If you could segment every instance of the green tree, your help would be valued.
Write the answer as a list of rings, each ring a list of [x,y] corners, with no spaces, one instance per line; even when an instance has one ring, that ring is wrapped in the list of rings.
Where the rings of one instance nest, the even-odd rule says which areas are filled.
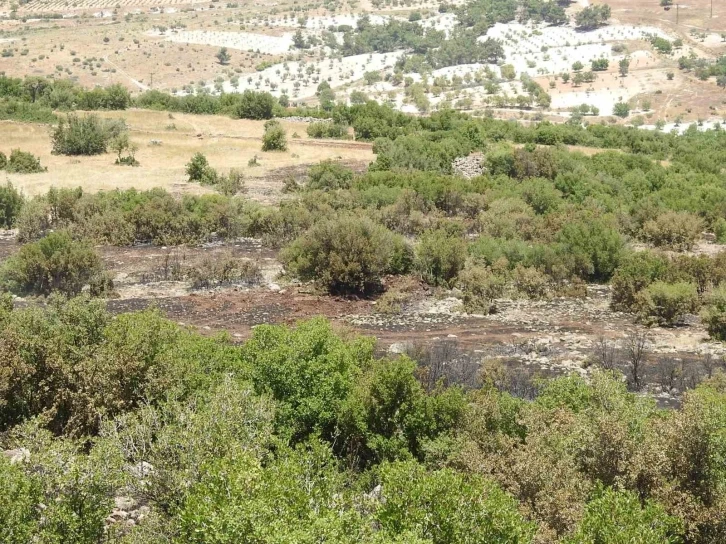
[[[697,313],[699,306],[699,299],[695,284],[682,282],[670,284],[660,281],[656,281],[641,291],[638,297],[639,313],[642,319],[649,323],[672,326],[682,321],[686,314]]]
[[[48,169],[42,166],[39,159],[31,153],[22,151],[18,149],[13,149],[7,162],[6,169],[7,173],[14,173],[27,174],[44,172]]]
[[[618,491],[608,488],[598,490],[596,497],[587,504],[584,517],[575,534],[565,540],[569,544],[588,542],[605,542],[615,544],[624,544],[635,542],[646,544],[677,544],[682,542],[682,523],[676,518],[669,516],[662,506],[652,501],[646,501],[643,505],[636,494],[626,491]]]
[[[261,326],[256,328],[251,338],[244,346],[241,353],[242,360],[250,369],[252,381],[257,392],[269,394],[278,404],[275,414],[276,425],[281,435],[297,440],[303,439],[316,432],[326,439],[334,439],[341,406],[352,390],[361,367],[372,358],[372,340],[362,338],[346,341],[335,334],[329,323],[321,318],[299,323],[295,328],[279,326]]]
[[[52,292],[58,292],[69,295],[78,295],[82,288],[90,283],[92,279],[103,271],[101,259],[89,243],[81,241],[75,241],[67,231],[58,231],[50,234],[36,242],[30,243],[21,247],[17,254],[6,260],[0,272],[0,282],[5,289],[20,295],[48,295]]]
[[[444,229],[429,230],[423,234],[416,249],[416,255],[415,268],[426,282],[432,285],[451,285],[464,267],[467,253],[466,243],[459,233],[451,233]]]
[[[13,227],[16,219],[24,203],[24,198],[9,181],[5,186],[0,186],[0,227],[8,229]]]
[[[221,65],[226,65],[230,62],[231,58],[231,57],[226,47],[221,47],[217,54],[215,55]]]
[[[726,287],[718,287],[711,292],[708,298],[704,309],[701,316],[711,338],[722,341],[726,341]]]
[[[306,233],[293,242],[283,253],[282,258],[291,273],[305,280],[314,280],[332,293],[355,293],[369,295],[379,289],[381,277],[389,270],[390,264],[396,255],[392,241],[395,237],[390,231],[368,219],[345,216],[340,218],[318,222]]]
[[[524,520],[518,511],[516,502],[495,484],[476,476],[465,476],[450,469],[444,469],[427,472],[424,467],[414,462],[400,462],[382,465],[381,479],[384,498],[375,515],[385,533],[398,534],[409,530],[421,538],[429,539],[434,544],[443,544],[466,541],[500,544],[522,544],[531,542],[535,531],[534,525]]]
[[[625,77],[628,73],[631,60],[629,57],[625,57],[619,61],[619,72],[621,76],[621,77]]]
[[[270,120],[265,123],[262,141],[262,151],[287,151],[287,142],[286,133],[280,122],[276,120]]]
[[[613,114],[619,117],[624,118],[629,116],[630,112],[630,106],[625,102],[619,102],[614,105],[613,110]]]

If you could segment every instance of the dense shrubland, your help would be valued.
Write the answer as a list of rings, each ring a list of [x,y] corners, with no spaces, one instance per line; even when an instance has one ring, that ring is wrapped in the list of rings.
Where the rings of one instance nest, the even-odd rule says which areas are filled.
[[[539,383],[533,400],[524,401],[496,388],[504,375],[492,366],[482,371],[476,390],[463,387],[445,365],[436,384],[424,379],[436,363],[434,354],[418,354],[427,366],[405,356],[376,360],[373,340],[335,333],[323,319],[300,323],[294,328],[260,325],[246,343],[235,346],[225,337],[206,338],[163,319],[156,310],[112,316],[93,300],[51,298],[46,308],[13,309],[7,298],[0,307],[0,352],[5,361],[0,379],[0,441],[4,449],[14,448],[14,462],[0,456],[0,517],[5,541],[142,542],[315,542],[322,536],[335,542],[412,543],[499,542],[503,543],[662,542],[718,543],[725,538],[726,474],[723,469],[726,385],[720,373],[685,395],[681,409],[662,411],[650,399],[627,392],[623,383],[605,371],[594,372],[591,384],[576,376]],[[146,507],[145,517],[134,526],[106,521],[119,495]]]
[[[694,152],[698,149],[721,149],[725,142],[722,131],[688,131],[683,137],[596,126],[585,129],[544,123],[530,128],[447,112],[415,119],[371,103],[341,111],[338,120],[375,139],[376,161],[361,175],[332,160],[313,167],[297,196],[269,209],[235,196],[243,185],[236,171],[222,177],[199,155],[186,166],[190,180],[215,186],[226,194],[176,199],[161,191],[118,191],[89,196],[79,191],[53,191],[29,202],[12,216],[23,240],[34,240],[53,229],[67,228],[75,238],[126,246],[143,240],[161,244],[193,243],[212,238],[261,237],[269,246],[289,246],[284,255],[290,275],[314,281],[331,292],[369,295],[380,289],[385,275],[415,273],[433,286],[461,287],[465,306],[494,309],[497,295],[542,298],[562,294],[583,294],[582,282],[614,282],[613,307],[635,313],[644,323],[677,324],[688,314],[713,311],[708,294],[723,283],[719,268],[722,257],[669,257],[664,254],[632,252],[632,243],[646,244],[657,250],[684,252],[699,241],[703,230],[721,233],[726,212],[726,191],[720,174],[724,153]],[[454,158],[481,152],[483,172],[469,180],[450,175]],[[621,148],[589,155],[566,149],[564,140]],[[653,256],[664,264],[648,275],[632,262]],[[274,122],[268,122],[269,135],[280,129]],[[373,249],[384,246],[392,255]]]
[[[426,283],[436,292],[457,293],[466,312],[493,313],[502,297],[584,296],[587,282],[611,282],[613,307],[644,323],[673,326],[698,312],[713,339],[726,339],[726,253],[691,255],[704,230],[723,237],[726,212],[724,132],[688,130],[683,136],[618,127],[539,124],[528,127],[446,111],[414,118],[368,101],[316,114],[333,120],[311,130],[323,136],[330,127],[352,127],[356,138],[373,142],[377,158],[366,172],[355,173],[337,160],[316,164],[277,207],[263,207],[241,197],[238,172],[223,177],[202,155],[192,157],[185,170],[191,181],[217,186],[223,194],[175,197],[162,190],[88,193],[65,189],[25,200],[10,184],[0,188],[0,222],[17,228],[23,247],[2,265],[0,285],[18,295],[49,295],[44,305],[15,310],[9,296],[0,299],[0,445],[17,453],[14,463],[0,456],[0,524],[6,542],[319,542],[448,544],[457,542],[548,543],[619,542],[713,544],[725,541],[726,477],[726,381],[710,361],[706,381],[686,392],[679,410],[663,411],[641,394],[644,377],[633,361],[624,381],[606,345],[589,382],[575,376],[530,383],[524,391],[497,360],[463,373],[434,351],[378,360],[372,340],[335,332],[321,319],[293,327],[259,326],[242,346],[223,336],[204,338],[150,311],[113,316],[91,298],[62,299],[56,294],[102,296],[113,288],[92,245],[187,244],[251,236],[281,250],[287,273],[337,295],[376,296],[395,282],[377,301],[380,312],[400,312],[412,284]],[[171,268],[198,287],[261,281],[256,264],[229,256]],[[168,110],[206,103],[212,112],[265,119],[282,109],[264,96],[168,98]],[[149,509],[135,527],[106,521],[120,494]],[[480,152],[482,174],[470,179],[452,175],[452,159]],[[165,109],[166,94],[143,94],[144,106]],[[568,144],[603,148],[593,155],[567,149]],[[75,120],[83,128],[103,125],[86,117]],[[635,337],[627,349],[636,354],[642,345]]]

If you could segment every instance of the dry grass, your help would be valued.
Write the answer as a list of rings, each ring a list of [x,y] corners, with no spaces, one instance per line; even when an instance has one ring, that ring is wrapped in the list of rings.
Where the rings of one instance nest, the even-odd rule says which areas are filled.
[[[290,142],[288,152],[260,152],[264,121],[234,120],[220,116],[202,116],[174,114],[171,119],[169,113],[138,110],[103,114],[107,117],[124,118],[131,129],[131,138],[139,147],[137,158],[142,166],[137,168],[115,166],[113,154],[90,157],[69,157],[52,155],[48,126],[8,122],[0,123],[3,138],[0,147],[6,153],[16,147],[39,156],[43,165],[48,167],[48,172],[28,175],[8,174],[6,178],[30,196],[46,192],[51,187],[81,187],[90,192],[105,190],[135,188],[143,190],[159,186],[177,194],[210,192],[210,189],[186,182],[185,165],[194,153],[200,152],[206,155],[211,165],[223,173],[232,168],[239,168],[245,174],[251,197],[261,201],[273,201],[278,198],[282,184],[280,180],[270,179],[270,174],[278,169],[313,164],[326,159],[340,159],[348,161],[372,161],[373,155],[369,145],[338,141],[326,142],[310,141],[305,134],[306,124],[283,122]],[[260,166],[248,167],[248,161],[257,154]],[[290,139],[294,131],[301,135],[301,139]],[[152,140],[160,140],[162,145],[151,145]],[[176,125],[175,131],[167,128],[170,124]]]

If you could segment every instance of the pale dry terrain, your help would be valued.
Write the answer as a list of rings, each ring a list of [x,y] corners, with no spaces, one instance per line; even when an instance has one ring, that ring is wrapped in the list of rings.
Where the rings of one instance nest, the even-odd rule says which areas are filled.
[[[44,193],[51,187],[82,187],[88,191],[136,188],[142,190],[161,187],[177,194],[211,192],[211,189],[186,181],[185,166],[194,153],[201,152],[207,157],[211,165],[223,173],[234,167],[244,172],[250,197],[263,202],[274,202],[279,198],[282,181],[277,172],[332,159],[365,164],[374,158],[370,144],[346,141],[313,141],[306,136],[306,123],[281,121],[289,137],[289,149],[285,152],[261,152],[261,138],[264,130],[262,121],[235,120],[219,116],[206,116],[131,110],[124,112],[105,113],[105,117],[125,119],[130,129],[131,140],[139,146],[137,157],[141,167],[115,166],[113,153],[90,157],[72,157],[53,155],[49,126],[0,121],[3,136],[0,147],[6,154],[15,147],[37,155],[49,171],[38,174],[6,174],[8,180],[29,196]],[[257,155],[260,166],[250,167],[247,162]]]

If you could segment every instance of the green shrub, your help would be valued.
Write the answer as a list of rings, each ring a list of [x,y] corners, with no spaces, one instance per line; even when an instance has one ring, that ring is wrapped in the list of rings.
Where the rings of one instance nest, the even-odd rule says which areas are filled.
[[[681,323],[686,314],[697,313],[699,306],[699,300],[696,286],[690,283],[666,283],[658,280],[642,290],[638,296],[639,316],[644,322],[670,326]]]
[[[627,117],[630,113],[630,108],[628,104],[624,102],[617,102],[613,107],[613,115],[623,118]]]
[[[0,152],[0,170],[4,170],[6,168],[7,164],[7,157],[4,152]]]
[[[370,339],[358,338],[345,340],[334,333],[329,322],[322,319],[313,319],[298,324],[295,328],[264,325],[255,328],[252,337],[242,348],[241,359],[251,370],[251,379],[257,393],[270,395],[277,403],[275,414],[276,425],[283,436],[303,439],[313,433],[320,432],[324,438],[331,439],[335,437],[338,416],[341,406],[352,390],[361,368],[372,359],[373,343]]]
[[[646,222],[643,226],[641,233],[643,239],[657,247],[662,247],[679,251],[686,251],[691,249],[700,236],[704,226],[702,220],[693,214],[686,212],[669,211],[659,215],[654,219]]]
[[[207,181],[211,177],[210,170],[213,170],[209,164],[207,158],[201,152],[197,152],[193,156],[185,168],[186,173],[190,182],[200,182]]]
[[[505,278],[494,273],[488,268],[481,266],[467,266],[458,274],[457,285],[462,292],[462,299],[465,309],[469,312],[478,312],[487,314],[496,312],[495,299],[502,297],[505,285]]]
[[[368,295],[379,289],[381,276],[390,270],[393,253],[391,240],[395,235],[383,227],[365,218],[343,217],[319,222],[284,250],[282,258],[290,273],[304,280],[314,280],[332,293],[352,293]]]
[[[724,244],[722,243],[726,243],[726,219],[720,217],[716,222],[714,226],[714,233],[718,242]]]
[[[104,120],[93,114],[89,114],[82,117],[70,113],[66,119],[61,119],[58,125],[52,132],[53,153],[65,155],[94,155],[106,153],[109,140],[125,132],[126,128],[123,121]]]
[[[706,302],[705,307],[701,315],[702,322],[704,323],[711,338],[721,341],[726,341],[726,286],[722,286],[713,290],[709,295]]]
[[[247,89],[241,96],[235,112],[236,117],[242,119],[263,120],[270,119],[273,117],[276,100],[270,93],[264,92],[255,92]]]
[[[321,122],[314,122],[309,124],[307,128],[307,134],[312,138],[335,138],[339,139],[347,136],[347,127],[341,124],[319,121]]]
[[[666,279],[670,269],[670,263],[665,256],[649,251],[631,253],[625,256],[613,275],[611,283],[612,294],[611,303],[614,309],[620,311],[637,311],[638,294],[655,281]]]
[[[590,220],[568,222],[559,233],[558,240],[561,244],[563,257],[572,260],[575,272],[584,279],[605,280],[609,279],[619,264],[624,243],[618,231],[603,220],[594,218]]]
[[[13,227],[24,202],[24,198],[9,181],[5,186],[0,186],[0,228],[4,228],[8,229]]]
[[[40,163],[39,159],[29,152],[25,152],[18,149],[13,149],[6,166],[7,172],[25,174],[38,173],[48,171]]]
[[[614,544],[624,544],[637,541],[642,544],[674,544],[682,541],[683,525],[681,520],[666,513],[662,505],[650,500],[644,501],[635,493],[600,486],[595,497],[586,505],[584,515],[574,535],[564,539],[564,544],[594,543],[598,542]]]
[[[518,264],[512,272],[513,283],[516,290],[528,298],[535,300],[545,298],[547,295],[549,284],[549,279],[545,274],[535,268],[527,267]]]
[[[74,542],[80,544],[92,544],[103,539],[105,532],[104,522],[113,506],[112,494],[120,487],[121,478],[119,456],[108,448],[100,447],[91,448],[87,454],[74,441],[67,439],[53,439],[49,434],[30,423],[15,430],[13,439],[16,444],[28,452],[28,460],[13,465],[6,459],[0,459],[0,484],[5,492],[0,500],[0,523],[3,528],[2,542],[9,544],[19,544],[23,542]]]
[[[246,191],[246,188],[244,180],[244,176],[240,170],[232,168],[227,176],[219,176],[216,185],[216,189],[225,196],[233,196]]]
[[[59,292],[71,296],[79,294],[84,286],[88,285],[94,276],[103,272],[101,259],[89,243],[73,240],[67,230],[52,233],[37,241],[22,246],[17,254],[6,260],[0,273],[0,282],[3,288],[19,295],[41,295],[46,296],[53,292]]]
[[[459,233],[451,233],[444,229],[438,229],[424,232],[416,249],[416,257],[415,268],[426,282],[432,285],[450,286],[464,267],[467,254],[467,246],[465,241]]]
[[[307,187],[312,190],[325,190],[348,189],[351,187],[353,180],[353,171],[337,162],[331,160],[327,160],[310,167],[308,174],[309,179]]]
[[[535,532],[535,525],[525,520],[518,510],[516,501],[495,484],[478,476],[467,477],[451,469],[444,469],[427,472],[420,464],[412,462],[401,462],[381,466],[381,476],[383,499],[376,513],[376,517],[385,533],[398,534],[408,531],[433,544],[447,544],[468,539],[472,542],[512,544],[531,542]]]
[[[287,151],[287,142],[285,130],[279,122],[275,120],[265,122],[262,149],[262,151]]]

